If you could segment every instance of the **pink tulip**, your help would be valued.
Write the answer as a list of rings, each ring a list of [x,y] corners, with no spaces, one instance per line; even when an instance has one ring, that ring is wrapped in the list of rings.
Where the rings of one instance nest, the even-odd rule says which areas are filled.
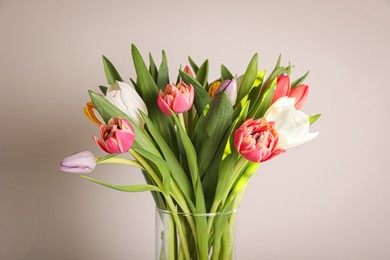
[[[268,122],[263,118],[255,120],[249,117],[236,131],[234,137],[234,145],[237,150],[243,157],[252,162],[263,162],[268,160],[284,152],[285,150],[277,147],[279,137],[277,132],[275,128],[275,122]]]
[[[303,106],[306,101],[309,89],[309,86],[307,85],[302,84],[297,86],[291,90],[290,79],[291,78],[287,75],[284,74],[277,77],[277,84],[275,92],[273,97],[272,102],[273,103],[277,100],[282,97],[286,97],[295,98],[295,109],[299,109]]]
[[[165,114],[169,116],[171,115],[171,110],[176,114],[182,113],[189,110],[192,107],[194,99],[194,90],[192,85],[187,86],[182,80],[177,86],[172,83],[166,86],[165,92],[160,91],[157,99],[157,103],[161,111]]]
[[[108,153],[124,153],[128,151],[132,146],[134,142],[134,133],[133,128],[128,120],[119,118],[111,118],[106,126],[105,124],[100,124],[100,131],[101,139],[95,136],[94,137],[95,142],[99,145],[101,149]]]

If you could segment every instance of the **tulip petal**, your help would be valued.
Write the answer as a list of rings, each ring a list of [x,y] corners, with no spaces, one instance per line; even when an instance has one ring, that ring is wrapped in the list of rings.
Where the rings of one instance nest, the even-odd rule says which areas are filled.
[[[262,156],[260,152],[261,151],[255,150],[257,149],[253,149],[251,150],[247,150],[241,151],[242,156],[248,160],[252,162],[260,162],[262,160]]]
[[[59,167],[62,171],[73,173],[89,173],[93,171],[96,165],[96,159],[94,155],[89,151],[82,151],[84,152],[79,152],[71,155],[64,159],[61,163]]]
[[[130,133],[132,132],[124,131],[117,131],[115,140],[116,139],[118,147],[121,153],[127,152],[132,146],[134,142],[134,134]]]
[[[114,138],[111,137],[106,140],[106,149],[107,149],[109,153],[122,153],[122,152],[119,147],[117,140]]]
[[[288,95],[290,91],[290,77],[287,75],[279,75],[277,79],[277,84],[275,92],[271,103],[273,103],[280,98]]]
[[[157,104],[160,110],[166,115],[171,116],[171,110],[167,103],[163,100],[162,95],[162,93],[160,89],[160,94],[157,98]]]
[[[295,98],[295,108],[299,110],[299,108],[300,110],[306,101],[308,94],[309,90],[309,86],[307,85],[302,84],[298,86],[297,86],[290,91],[289,97],[294,98]]]

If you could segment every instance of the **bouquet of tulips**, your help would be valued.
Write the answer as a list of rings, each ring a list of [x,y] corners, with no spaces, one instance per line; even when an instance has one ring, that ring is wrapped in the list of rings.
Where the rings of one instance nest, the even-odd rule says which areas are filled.
[[[269,75],[258,67],[258,54],[254,55],[243,75],[234,75],[222,64],[220,76],[209,81],[208,76],[209,64],[208,59],[199,66],[189,57],[189,65],[179,69],[177,77],[173,82],[169,77],[167,59],[163,50],[161,64],[159,68],[150,54],[148,67],[137,48],[132,44],[132,55],[137,77],[129,84],[124,81],[111,62],[103,56],[103,63],[108,85],[100,87],[101,93],[89,90],[91,100],[84,109],[86,117],[100,129],[100,136],[94,137],[95,142],[107,155],[97,158],[89,151],[76,153],[62,160],[60,169],[67,172],[90,173],[97,164],[108,163],[127,165],[140,168],[145,178],[145,184],[123,186],[111,184],[86,176],[82,177],[95,183],[117,190],[127,192],[151,191],[157,208],[170,214],[168,220],[170,227],[162,231],[162,246],[159,259],[232,259],[232,248],[234,217],[230,214],[238,207],[249,180],[260,164],[284,152],[289,148],[314,139],[318,133],[309,133],[309,127],[320,115],[310,116],[301,111],[308,95],[309,87],[303,83],[308,73],[290,83],[291,66],[281,66],[279,58],[275,67]]]

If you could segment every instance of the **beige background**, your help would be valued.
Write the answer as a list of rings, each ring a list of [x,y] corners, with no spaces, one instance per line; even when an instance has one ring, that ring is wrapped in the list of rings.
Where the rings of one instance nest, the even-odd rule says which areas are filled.
[[[283,54],[284,65],[291,61],[295,66],[293,77],[298,77],[310,68],[311,74],[307,81],[311,86],[309,99],[303,110],[309,114],[324,113],[312,130],[322,132],[314,142],[290,150],[285,154],[263,165],[252,181],[241,208],[237,245],[240,259],[299,260],[390,259],[390,232],[389,119],[390,5],[389,1],[211,1],[82,1],[0,1],[0,119],[0,260],[95,260],[154,259],[154,207],[150,194],[126,194],[103,188],[58,170],[61,159],[74,151],[91,150],[97,155],[104,155],[91,140],[99,131],[84,118],[82,108],[88,100],[87,91],[105,82],[101,61],[101,53],[112,59],[124,78],[135,77],[130,55],[130,44],[134,42],[145,56],[150,50],[159,62],[161,48],[166,50],[173,78],[180,63],[185,65],[189,54],[198,62],[210,58],[212,76],[216,77],[222,63],[241,75],[254,52],[259,52],[261,68],[272,69],[279,53]],[[143,180],[138,169],[117,166],[101,166],[92,174],[96,178],[119,184],[139,183]]]

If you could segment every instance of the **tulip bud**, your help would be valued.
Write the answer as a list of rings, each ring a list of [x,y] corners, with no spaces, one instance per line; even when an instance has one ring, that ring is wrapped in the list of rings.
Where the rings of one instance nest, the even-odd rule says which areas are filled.
[[[132,146],[134,142],[134,133],[133,128],[128,120],[119,118],[111,118],[106,126],[105,124],[100,124],[100,132],[101,138],[94,136],[95,142],[99,145],[101,149],[108,153],[124,153],[128,151]]]
[[[134,87],[128,84],[123,82],[118,81],[114,84],[109,86],[107,90],[106,98],[114,105],[124,112],[140,126],[142,126],[144,122],[138,110],[139,109],[147,115],[148,111],[144,102],[137,92]]]
[[[278,143],[278,133],[275,128],[274,122],[270,122],[263,118],[255,120],[249,117],[236,131],[234,137],[234,145],[236,149],[243,157],[252,162],[263,162],[268,160],[286,151],[277,147]]]
[[[195,77],[193,73],[189,67],[190,66],[186,65],[183,71],[187,74],[192,77]]]
[[[160,91],[158,96],[157,101],[158,106],[162,112],[166,115],[171,116],[171,110],[176,114],[182,113],[189,110],[192,107],[194,99],[194,90],[192,85],[187,86],[182,80],[177,86],[173,83],[166,86],[165,92]]]
[[[277,100],[282,97],[288,96],[290,91],[290,77],[287,75],[281,75],[277,77],[277,84],[272,101],[273,104],[276,100]]]
[[[213,98],[214,98],[215,95],[217,90],[221,84],[221,82],[220,81],[216,81],[212,83],[209,87],[208,92],[212,99]]]
[[[216,92],[216,94],[217,94],[224,91],[226,93],[230,100],[233,106],[236,104],[237,96],[237,85],[235,80],[233,79],[231,80],[226,80],[221,83]]]
[[[62,171],[66,172],[75,173],[89,173],[93,171],[96,165],[96,159],[94,155],[89,151],[85,151],[81,152],[75,153],[65,158],[61,163],[59,167]]]

